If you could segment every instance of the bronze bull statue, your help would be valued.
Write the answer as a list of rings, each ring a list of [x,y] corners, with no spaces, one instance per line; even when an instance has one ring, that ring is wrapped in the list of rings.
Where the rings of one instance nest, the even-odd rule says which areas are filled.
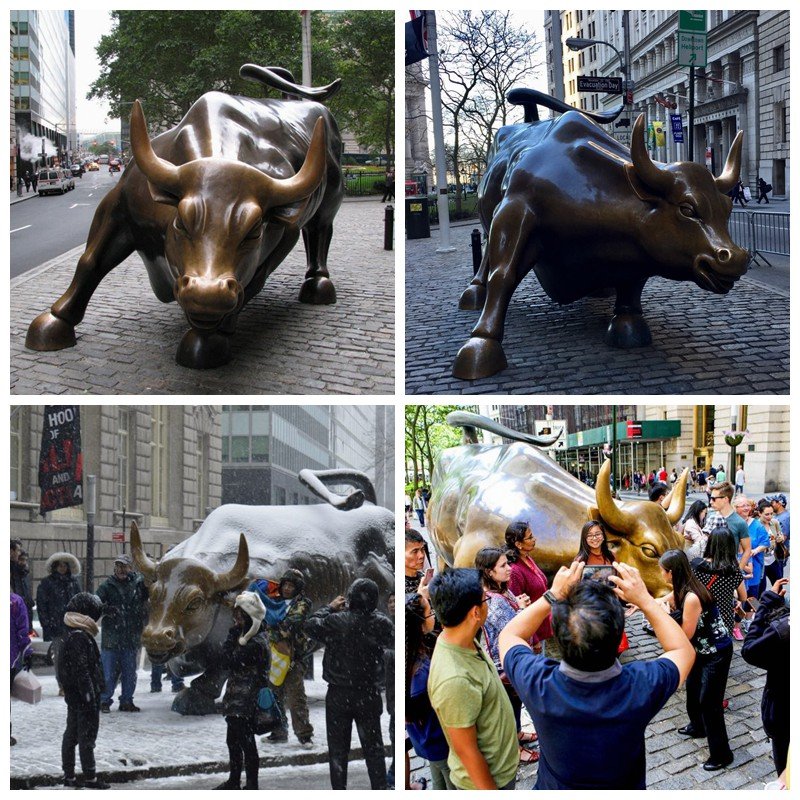
[[[223,365],[231,359],[231,338],[244,305],[262,290],[266,280],[303,236],[308,266],[299,296],[300,303],[335,304],[336,294],[328,273],[327,258],[335,218],[345,191],[341,166],[342,143],[335,120],[320,102],[335,93],[341,81],[316,89],[296,85],[288,70],[245,65],[240,74],[283,92],[282,99],[260,99],[209,92],[196,101],[176,127],[150,140],[140,102],[135,100],[131,114],[131,145],[134,155],[116,187],[100,202],[91,226],[86,247],[67,292],[30,324],[25,345],[33,350],[57,350],[76,345],[75,326],[82,321],[92,294],[105,276],[136,250],[145,264],[153,292],[161,302],[178,301],[190,326],[179,345],[175,359],[183,366],[202,369]]]
[[[367,476],[353,470],[302,471],[298,478],[328,503],[313,505],[279,506],[224,505],[211,512],[197,532],[155,562],[145,554],[137,526],[131,525],[131,555],[149,590],[149,618],[141,639],[152,663],[168,663],[174,674],[184,676],[201,674],[176,699],[172,709],[187,714],[212,714],[226,676],[219,666],[221,648],[232,622],[233,599],[253,580],[260,578],[275,580],[289,567],[299,569],[305,577],[305,591],[315,608],[344,593],[355,578],[368,577],[379,585],[383,605],[394,590],[393,551],[395,520],[391,511],[375,505],[375,492]],[[350,495],[334,495],[327,487],[349,483],[357,488]]]
[[[525,520],[537,537],[534,560],[550,578],[563,565],[569,565],[578,552],[581,526],[590,519],[601,519],[607,530],[610,547],[616,558],[639,569],[650,592],[659,597],[669,591],[660,574],[658,558],[670,548],[683,549],[683,538],[673,528],[683,514],[688,470],[676,481],[665,508],[649,500],[623,501],[613,499],[610,486],[610,460],[602,464],[594,490],[578,480],[538,449],[554,441],[515,432],[486,418],[465,412],[452,412],[447,419],[450,424],[464,426],[468,433],[478,427],[516,441],[503,445],[478,444],[475,436],[468,436],[468,444],[444,450],[434,468],[427,524],[438,555],[449,566],[472,567],[476,552],[487,545],[505,547],[505,530],[512,521]]]
[[[641,295],[647,279],[654,276],[692,282],[711,292],[726,294],[745,272],[749,253],[732,242],[726,226],[733,206],[728,193],[739,179],[743,132],[739,132],[733,142],[722,174],[716,178],[701,164],[686,162],[665,165],[652,162],[645,146],[644,115],[635,120],[630,151],[602,129],[596,122],[611,122],[620,112],[584,113],[532,89],[515,89],[507,94],[508,101],[525,106],[525,122],[502,127],[497,133],[478,192],[478,209],[488,240],[479,270],[460,298],[460,309],[482,310],[480,318],[454,361],[453,376],[471,381],[503,370],[508,365],[502,345],[506,313],[516,287],[533,268],[547,296],[563,305],[585,297],[617,294],[614,312],[604,339],[613,347],[628,348],[649,345],[653,339],[642,312]],[[537,103],[566,113],[556,119],[538,120]]]

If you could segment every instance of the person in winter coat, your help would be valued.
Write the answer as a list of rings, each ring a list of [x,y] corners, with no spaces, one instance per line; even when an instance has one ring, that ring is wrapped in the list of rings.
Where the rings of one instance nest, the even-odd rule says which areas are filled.
[[[36,603],[43,640],[52,642],[54,662],[58,661],[66,628],[64,622],[64,616],[69,600],[82,590],[76,577],[81,573],[79,561],[72,553],[58,552],[49,557],[45,566],[47,576],[40,582],[36,596]]]
[[[29,625],[27,610],[23,598],[12,592],[10,606],[10,641],[11,687],[13,687],[15,677],[21,670],[30,668],[32,653],[31,643],[28,635]],[[16,739],[11,735],[11,746],[16,745]]]
[[[271,644],[288,653],[290,660],[290,666],[282,684],[274,689],[274,693],[283,713],[283,727],[274,730],[268,737],[269,742],[279,743],[288,742],[288,724],[286,710],[290,710],[293,732],[303,747],[311,749],[314,730],[310,720],[304,681],[306,669],[306,657],[311,651],[311,642],[303,629],[311,610],[311,602],[303,592],[305,585],[303,574],[299,570],[290,568],[286,570],[279,580],[279,596],[286,604],[285,617],[274,625],[269,626],[268,635]]]
[[[24,560],[20,562],[21,557],[25,555],[22,543],[19,539],[12,539],[10,547],[10,572],[11,592],[20,596],[23,600],[25,604],[27,612],[28,624],[32,624],[34,604],[30,587],[29,570]]]
[[[788,697],[791,681],[789,669],[790,657],[790,617],[786,594],[788,579],[783,578],[776,581],[771,590],[765,591],[760,598],[760,604],[753,619],[742,647],[741,655],[746,662],[767,671],[766,682],[762,697],[761,712],[764,731],[772,741],[773,759],[777,775],[781,775],[787,764],[790,730],[790,718]]]
[[[98,589],[97,595],[104,604],[104,623],[102,627],[101,654],[105,680],[105,688],[101,701],[101,712],[106,713],[110,712],[113,694],[121,676],[121,690],[119,710],[125,712],[137,712],[141,710],[132,702],[136,684],[136,661],[141,642],[141,635],[146,620],[148,594],[142,577],[132,570],[132,562],[129,556],[123,555],[115,559],[113,576],[107,579]]]
[[[62,740],[62,766],[64,774],[63,782],[65,786],[93,789],[108,789],[109,785],[97,779],[94,751],[99,728],[99,717],[101,698],[104,688],[104,679],[99,652],[95,639],[99,631],[97,623],[103,612],[103,605],[98,597],[86,592],[82,592],[72,597],[66,607],[64,622],[66,629],[60,659],[56,667],[58,680],[64,691],[64,698],[67,705],[67,724]],[[83,774],[79,783],[75,773],[75,749],[77,745]]]
[[[379,592],[377,584],[370,579],[360,578],[351,583],[346,599],[340,595],[312,615],[306,624],[306,633],[324,644],[323,678],[328,684],[326,699],[326,727],[331,787],[335,789],[347,789],[347,773],[352,727],[355,722],[364,754],[372,790],[388,788],[380,719],[382,708],[381,688],[384,682],[384,651],[394,645],[394,626],[387,616],[376,611]]]
[[[234,623],[223,646],[223,668],[229,671],[223,703],[223,712],[227,725],[227,742],[230,764],[230,776],[218,789],[240,789],[241,772],[244,765],[246,780],[245,789],[258,789],[259,760],[253,722],[260,689],[268,685],[269,677],[270,655],[264,620],[266,609],[257,593],[246,591],[236,597],[233,615]]]

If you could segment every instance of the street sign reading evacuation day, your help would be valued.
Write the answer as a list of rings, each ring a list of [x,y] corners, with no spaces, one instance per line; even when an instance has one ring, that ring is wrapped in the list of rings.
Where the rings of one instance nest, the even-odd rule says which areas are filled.
[[[610,77],[577,76],[577,88],[579,92],[605,92],[611,94],[622,94],[623,90],[623,85],[622,78]]]

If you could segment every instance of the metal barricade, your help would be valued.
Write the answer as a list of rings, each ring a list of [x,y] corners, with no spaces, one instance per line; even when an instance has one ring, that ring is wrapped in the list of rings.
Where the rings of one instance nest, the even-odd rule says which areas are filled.
[[[785,212],[740,210],[732,213],[729,223],[729,231],[734,242],[741,247],[747,249],[750,255],[748,265],[760,261],[772,266],[764,254],[790,255],[790,237],[789,228],[790,214]]]

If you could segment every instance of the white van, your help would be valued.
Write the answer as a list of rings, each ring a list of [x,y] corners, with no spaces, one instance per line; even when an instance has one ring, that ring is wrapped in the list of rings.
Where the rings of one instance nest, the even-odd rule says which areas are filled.
[[[69,189],[69,185],[62,169],[57,167],[42,168],[38,174],[38,180],[37,189],[39,196],[52,193],[64,194]]]

